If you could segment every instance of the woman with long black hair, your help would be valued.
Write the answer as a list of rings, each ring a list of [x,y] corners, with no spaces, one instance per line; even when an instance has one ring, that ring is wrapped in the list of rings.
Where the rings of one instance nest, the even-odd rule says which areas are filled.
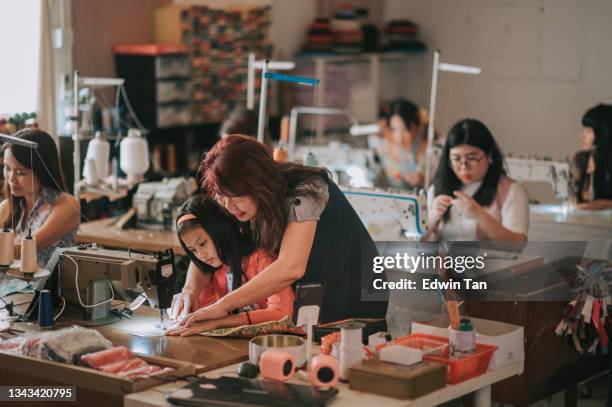
[[[37,259],[39,267],[44,267],[56,248],[74,246],[76,242],[76,232],[80,223],[80,206],[78,201],[68,193],[61,168],[57,146],[50,135],[40,130],[25,129],[16,133],[15,137],[38,143],[38,148],[34,150],[28,147],[8,143],[3,146],[4,158],[4,181],[3,190],[5,199],[0,204],[0,222],[4,228],[14,228],[18,240],[15,245],[15,256],[19,257],[21,238],[27,236],[31,230],[32,236],[36,238],[37,250]]]
[[[471,240],[526,241],[529,222],[529,207],[527,195],[520,185],[506,176],[502,154],[489,129],[482,122],[472,119],[464,119],[455,124],[451,129],[444,145],[434,182],[428,192],[428,223],[435,237],[445,240]]]
[[[612,105],[600,104],[588,110],[581,119],[583,128],[580,134],[581,150],[575,157],[575,163],[578,170],[576,186],[576,190],[578,207],[582,209],[601,209],[612,208]]]

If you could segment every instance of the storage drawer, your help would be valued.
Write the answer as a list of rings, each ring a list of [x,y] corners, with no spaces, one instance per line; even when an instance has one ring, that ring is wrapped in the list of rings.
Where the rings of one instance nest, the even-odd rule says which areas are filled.
[[[166,56],[157,56],[155,59],[155,77],[158,79],[173,78],[188,78],[190,75],[190,66],[189,57],[185,55],[168,55]]]
[[[157,128],[163,128],[191,124],[191,105],[187,103],[183,104],[162,105],[157,107]]]
[[[156,98],[157,103],[182,102],[187,102],[191,100],[191,86],[190,82],[186,80],[180,81],[156,81]]]

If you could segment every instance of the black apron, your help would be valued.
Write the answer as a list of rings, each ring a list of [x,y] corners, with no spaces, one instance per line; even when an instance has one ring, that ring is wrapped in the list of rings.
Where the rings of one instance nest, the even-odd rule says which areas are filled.
[[[370,290],[374,277],[372,270],[372,259],[379,254],[370,235],[344,194],[333,181],[329,181],[329,197],[327,205],[321,215],[316,227],[316,231],[305,274],[297,283],[307,283],[324,282],[325,293],[319,321],[325,323],[353,317],[372,318],[385,318],[388,296],[383,293],[384,301],[362,301],[362,290]],[[380,273],[375,278],[385,278]],[[377,293],[379,298],[382,293]]]

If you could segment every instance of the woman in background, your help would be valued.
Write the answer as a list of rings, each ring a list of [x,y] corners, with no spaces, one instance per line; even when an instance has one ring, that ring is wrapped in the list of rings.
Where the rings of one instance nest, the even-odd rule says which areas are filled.
[[[415,104],[407,100],[397,99],[391,103],[383,131],[385,138],[378,152],[381,159],[382,165],[390,185],[396,188],[417,188],[423,186],[424,177],[425,155],[427,144],[421,124],[421,114]]]
[[[45,267],[55,248],[75,246],[76,242],[76,232],[80,223],[80,206],[78,201],[68,193],[61,168],[57,146],[50,135],[40,130],[25,129],[16,133],[15,137],[38,143],[38,149],[8,143],[3,146],[4,154],[4,199],[0,204],[0,221],[5,228],[12,228],[16,233],[15,256],[19,258],[21,238],[26,237],[30,230],[36,241],[38,266]]]
[[[599,104],[586,112],[581,120],[583,128],[580,134],[581,151],[574,158],[574,162],[577,169],[576,188],[576,200],[578,204],[578,208],[595,210],[600,209],[612,208],[612,105]]]
[[[451,128],[443,148],[435,180],[428,192],[428,224],[434,235],[442,240],[481,240],[504,241],[526,241],[529,222],[529,207],[527,195],[520,185],[506,176],[502,154],[488,128],[482,123],[473,119],[465,119],[457,123]]]
[[[250,239],[240,232],[238,223],[224,212],[222,208],[212,200],[201,196],[194,196],[183,205],[177,217],[177,232],[179,240],[191,262],[188,270],[189,276],[181,292],[174,296],[170,314],[173,319],[184,316],[190,312],[213,303],[250,280],[275,260],[277,256],[273,252],[265,250],[256,250]],[[199,323],[190,328],[182,327],[169,330],[166,334],[186,336],[203,331],[279,320],[292,315],[294,296],[293,288],[289,286],[276,293],[241,308],[235,313],[219,319]]]

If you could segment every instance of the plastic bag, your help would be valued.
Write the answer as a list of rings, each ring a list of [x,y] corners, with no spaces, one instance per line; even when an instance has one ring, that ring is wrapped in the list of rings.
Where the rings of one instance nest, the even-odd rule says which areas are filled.
[[[111,348],[113,344],[101,335],[98,331],[78,326],[72,326],[72,327],[51,332],[45,333],[41,336],[38,345],[40,358],[65,363],[76,364],[80,359],[81,355]]]

